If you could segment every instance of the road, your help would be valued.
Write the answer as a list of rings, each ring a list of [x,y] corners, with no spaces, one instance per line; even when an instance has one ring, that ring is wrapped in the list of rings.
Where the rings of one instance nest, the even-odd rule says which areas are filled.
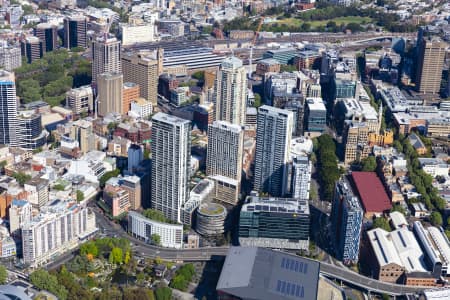
[[[109,221],[98,209],[94,209],[97,216],[97,223],[100,230],[109,233],[106,235],[126,238],[133,243],[133,250],[136,256],[153,258],[158,257],[165,260],[178,261],[205,261],[217,258],[222,258],[227,255],[228,247],[216,247],[192,249],[173,249],[163,248],[148,244],[130,236],[116,224]],[[423,291],[427,287],[422,287],[408,286],[388,283],[369,278],[340,266],[333,265],[325,262],[320,262],[320,273],[327,277],[339,280],[367,291],[379,293],[385,293],[396,296],[403,295],[410,295]],[[61,256],[46,267],[49,269],[54,269],[72,259],[74,255],[72,252]]]
[[[99,211],[101,209],[93,208],[96,215],[97,225],[101,232],[108,236],[113,236],[125,238],[129,240],[133,243],[133,250],[136,255],[146,257],[159,257],[165,260],[201,261],[209,260],[215,256],[225,256],[228,251],[228,247],[212,247],[193,249],[173,249],[160,247],[146,243],[129,235],[117,224],[111,222]]]
[[[397,296],[403,295],[414,294],[429,288],[430,287],[422,287],[410,286],[395,284],[388,283],[384,282],[374,279],[366,277],[357,273],[341,267],[322,262],[320,262],[320,272],[321,274],[331,278],[341,280],[345,282],[361,288],[368,291],[380,293],[384,293]]]

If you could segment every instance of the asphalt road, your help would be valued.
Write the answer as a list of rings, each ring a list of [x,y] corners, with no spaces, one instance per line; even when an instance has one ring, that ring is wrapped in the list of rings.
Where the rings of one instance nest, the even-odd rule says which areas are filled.
[[[423,287],[410,286],[395,284],[387,283],[363,276],[355,272],[345,269],[341,267],[332,265],[327,263],[321,262],[320,265],[320,271],[322,274],[333,278],[342,280],[344,282],[349,283],[367,290],[370,290],[371,292],[386,293],[392,295],[399,295],[414,294],[418,292],[422,291],[427,288]]]

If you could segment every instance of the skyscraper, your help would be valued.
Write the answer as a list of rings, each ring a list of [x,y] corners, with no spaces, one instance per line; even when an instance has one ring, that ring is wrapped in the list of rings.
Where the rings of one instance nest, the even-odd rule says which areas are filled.
[[[56,26],[49,23],[41,23],[36,26],[35,31],[35,36],[39,38],[43,43],[44,48],[46,53],[55,50],[58,46],[58,41],[57,28]]]
[[[6,70],[7,71],[11,71],[21,66],[22,64],[21,50],[20,47],[12,46],[8,46],[7,42],[5,40],[4,43],[0,43],[0,67]]]
[[[311,179],[311,164],[307,156],[298,156],[293,158],[293,161],[292,165],[293,169],[292,186],[292,197],[305,200],[309,200],[309,195]]]
[[[97,82],[97,78],[100,74],[108,72],[111,73],[121,73],[121,63],[120,59],[121,45],[120,41],[113,37],[102,36],[97,38],[92,44],[92,55],[93,59],[92,70],[92,82],[95,83]]]
[[[245,125],[246,100],[247,96],[247,87],[246,70],[241,60],[235,57],[229,57],[222,62],[220,69],[217,73],[215,84],[214,97],[216,113],[216,120],[220,120],[227,121],[233,124],[241,125]]]
[[[293,123],[293,112],[264,105],[258,109],[257,121],[255,165],[254,189],[261,192],[266,192],[273,196],[279,197],[286,194],[288,178],[287,165],[289,161],[289,150],[292,133]]]
[[[425,93],[430,93],[434,94],[440,92],[440,87],[445,56],[446,48],[446,44],[438,38],[423,38],[422,39],[418,46],[417,70],[416,81],[416,87],[418,92]]]
[[[16,91],[15,84],[14,73],[5,71],[0,71],[0,144],[9,145],[13,141],[17,140],[16,130],[17,124],[17,106]]]
[[[123,83],[123,75],[120,73],[109,73],[105,73],[99,74],[98,79],[97,85],[98,101],[98,113],[100,116],[104,116],[108,113],[114,112],[118,113],[122,113]]]
[[[216,121],[208,126],[208,146],[207,153],[206,172],[210,177],[216,181],[216,199],[232,204],[236,204],[239,199],[241,179],[242,169],[242,163],[244,132],[241,126],[232,124],[225,121]],[[227,185],[221,184],[223,182],[227,182]]]
[[[15,84],[14,73],[0,70],[0,144],[24,148],[27,149],[35,149],[44,145],[46,142],[47,133],[42,130],[41,116],[29,111],[17,113],[17,102]]]
[[[42,58],[45,52],[45,49],[43,41],[42,42],[39,38],[32,36],[30,36],[25,38],[25,39],[21,41],[21,47],[22,55],[26,58],[28,63],[30,63],[38,59]]]
[[[163,212],[166,218],[174,221],[181,222],[181,207],[187,200],[189,195],[188,186],[190,162],[190,121],[163,113],[158,113],[152,117],[152,141],[151,145],[152,149],[152,191],[151,196],[152,208]]]
[[[87,48],[87,21],[85,16],[71,16],[64,19],[64,36],[63,43],[64,47],[69,49],[77,47]]]
[[[151,102],[154,107],[156,107],[157,103],[158,75],[158,60],[151,55],[151,53],[125,53],[122,57],[122,66],[125,82],[132,82],[138,84],[140,89],[140,96]]]
[[[363,211],[358,198],[353,192],[349,182],[344,176],[341,180],[336,183],[335,192],[332,204],[331,219],[331,236],[334,237],[334,241],[336,256],[346,264],[356,262],[358,261],[360,240],[363,215]]]

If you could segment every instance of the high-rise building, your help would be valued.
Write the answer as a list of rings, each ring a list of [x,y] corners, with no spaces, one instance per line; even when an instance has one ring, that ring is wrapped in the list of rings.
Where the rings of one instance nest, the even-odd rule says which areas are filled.
[[[17,139],[16,129],[17,127],[17,106],[16,91],[14,73],[9,72],[5,71],[0,71],[0,144],[7,145],[13,144]]]
[[[292,197],[300,199],[309,200],[309,196],[311,180],[311,170],[312,166],[307,156],[297,156],[293,158],[292,167],[293,168],[292,173]]]
[[[20,234],[20,229],[25,222],[31,220],[32,216],[32,205],[28,201],[24,200],[13,199],[11,205],[9,209],[9,217],[10,231],[11,235],[16,236]]]
[[[355,162],[359,161],[369,155],[371,151],[371,148],[368,143],[369,129],[367,123],[349,121],[345,123],[344,133],[345,149],[345,154],[344,163],[348,165]]]
[[[98,37],[92,44],[92,56],[93,60],[92,67],[92,82],[95,83],[97,82],[97,78],[100,74],[107,73],[121,73],[121,62],[120,58],[121,52],[121,42],[113,37],[108,37],[104,36],[102,37]]]
[[[158,78],[158,60],[154,57],[153,53],[124,53],[122,57],[122,68],[125,82],[132,82],[138,84],[140,89],[140,96],[151,102],[154,108],[157,106]]]
[[[136,144],[132,144],[128,149],[128,172],[132,175],[142,161],[143,159],[143,152],[142,147]]]
[[[57,26],[53,25],[49,23],[41,23],[36,26],[36,27],[34,32],[35,36],[39,38],[43,43],[44,49],[45,52],[49,52],[54,50],[58,48],[58,43]]]
[[[430,93],[435,94],[440,92],[440,88],[447,44],[436,38],[427,39],[429,38],[423,38],[418,46],[417,68],[416,83],[417,92],[426,93]]]
[[[255,168],[254,185],[254,189],[261,192],[266,192],[273,196],[282,196],[286,194],[288,178],[288,172],[287,167],[289,160],[289,150],[292,133],[293,123],[293,112],[264,105],[258,109],[256,140]]]
[[[122,182],[121,187],[127,191],[129,195],[130,209],[135,210],[142,208],[142,190],[140,177],[136,176],[126,176],[122,178]]]
[[[321,98],[307,98],[305,102],[305,114],[304,118],[305,126],[305,131],[309,132],[310,134],[315,133],[319,133],[323,132],[326,128],[326,108]]]
[[[95,214],[88,208],[83,208],[60,200],[56,200],[46,207],[41,209],[41,214],[33,218],[22,226],[22,235],[23,257],[25,263],[35,267],[49,261],[54,257],[76,247],[79,242],[86,239],[97,231],[95,219]]]
[[[336,183],[335,192],[332,204],[331,219],[331,236],[334,237],[334,242],[336,254],[337,257],[347,264],[357,262],[359,257],[359,250],[363,215],[363,211],[358,198],[353,192],[349,181],[344,177]]]
[[[241,125],[245,124],[246,105],[247,95],[247,85],[246,70],[241,60],[235,57],[229,57],[223,61],[217,74],[215,83],[214,98],[216,113],[216,120],[221,120],[229,122],[233,124]]]
[[[85,16],[71,16],[64,19],[64,36],[63,43],[64,47],[69,49],[77,47],[87,48],[88,44],[87,41],[87,21]]]
[[[308,201],[303,199],[279,198],[262,198],[253,196],[249,196],[242,207],[239,220],[239,241],[241,246],[251,246],[290,249],[300,249],[307,250],[309,246],[310,213],[309,208]]]
[[[21,41],[21,49],[22,55],[26,58],[28,63],[30,63],[38,59],[42,58],[45,52],[45,47],[43,41],[41,41],[38,37],[30,36],[28,37],[27,37]]]
[[[79,146],[82,153],[84,154],[90,151],[95,149],[95,135],[93,134],[93,130],[92,123],[83,119],[76,121],[72,123],[72,129],[71,127],[70,137],[74,140],[78,141]]]
[[[206,173],[213,179],[217,176],[222,176],[228,178],[228,182],[235,182],[226,186],[229,192],[224,193],[225,185],[221,190],[220,179],[216,183],[216,199],[232,204],[236,204],[239,199],[242,169],[243,144],[244,138],[244,129],[239,125],[231,124],[225,121],[216,121],[208,126],[208,142],[206,168]]]
[[[108,113],[116,112],[117,113],[122,113],[123,97],[123,75],[120,73],[103,73],[99,74],[97,82],[98,104],[98,115],[104,116]]]
[[[14,73],[0,70],[0,143],[6,145],[20,147],[26,149],[35,149],[42,146],[46,143],[46,132],[42,130],[41,116],[28,111],[24,112],[18,113],[17,108],[17,104],[15,84]]]
[[[37,177],[30,180],[24,184],[24,190],[29,193],[28,200],[34,207],[40,208],[45,205],[46,205],[49,200],[49,180]]]
[[[21,52],[21,48],[20,47],[12,46],[8,46],[6,42],[0,46],[0,68],[3,68],[4,70],[11,71],[21,66],[22,64]]]
[[[92,89],[90,85],[85,85],[87,86],[83,86],[76,88],[72,89],[66,92],[66,103],[72,110],[76,114],[92,112],[94,108],[93,105],[93,93]]]
[[[42,129],[42,118],[41,114],[34,113],[33,111],[20,111],[17,116],[17,125],[16,134],[17,138],[16,142],[10,144],[26,149],[36,149],[45,145],[47,141],[47,137],[48,133]]]
[[[152,117],[152,141],[151,145],[152,149],[152,195],[151,200],[153,208],[162,212],[166,218],[174,221],[181,222],[181,210],[182,206],[187,200],[189,195],[188,186],[190,163],[190,121],[163,113],[158,113]]]
[[[132,101],[138,99],[140,96],[140,88],[138,84],[131,82],[125,82],[123,85],[123,92],[122,107],[121,114],[127,114],[131,107],[131,105]]]

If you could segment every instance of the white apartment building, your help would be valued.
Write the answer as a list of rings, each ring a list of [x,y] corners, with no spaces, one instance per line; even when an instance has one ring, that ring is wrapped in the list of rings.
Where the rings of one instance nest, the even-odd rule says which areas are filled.
[[[128,230],[134,237],[145,240],[146,242],[150,242],[154,233],[160,236],[161,246],[171,248],[181,249],[183,246],[183,224],[173,224],[163,223],[146,218],[142,215],[134,211],[128,211]]]
[[[51,261],[54,257],[74,248],[81,242],[97,231],[95,218],[95,214],[88,208],[83,208],[72,202],[65,202],[60,200],[56,200],[41,209],[41,213],[37,216],[26,222],[22,227],[22,236],[23,256],[24,262],[33,267],[39,266]]]

